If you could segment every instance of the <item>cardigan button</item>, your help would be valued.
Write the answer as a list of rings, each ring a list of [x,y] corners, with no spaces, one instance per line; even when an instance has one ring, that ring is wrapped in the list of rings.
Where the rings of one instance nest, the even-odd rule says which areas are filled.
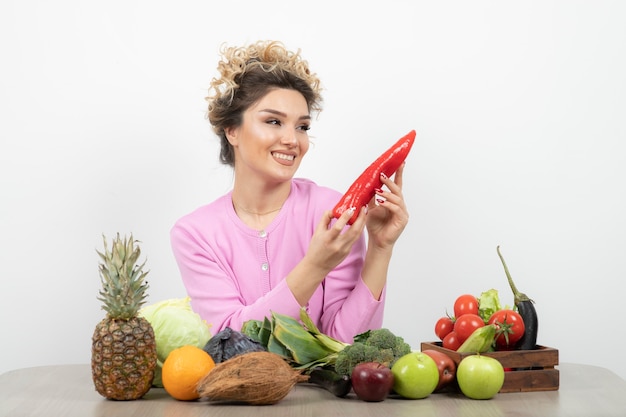
[[[268,263],[264,263],[261,265],[261,269],[264,271],[267,271],[269,267]]]

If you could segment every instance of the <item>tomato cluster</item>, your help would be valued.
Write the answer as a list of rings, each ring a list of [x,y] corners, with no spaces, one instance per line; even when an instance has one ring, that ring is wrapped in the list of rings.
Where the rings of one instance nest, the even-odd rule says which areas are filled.
[[[456,298],[453,309],[454,316],[445,316],[438,319],[435,325],[435,333],[442,343],[442,347],[456,351],[475,330],[488,324],[496,324],[497,330],[494,345],[494,350],[513,350],[518,341],[523,337],[525,329],[523,319],[517,311],[507,308],[498,310],[488,317],[481,316],[479,306],[479,299],[471,294],[463,294]]]

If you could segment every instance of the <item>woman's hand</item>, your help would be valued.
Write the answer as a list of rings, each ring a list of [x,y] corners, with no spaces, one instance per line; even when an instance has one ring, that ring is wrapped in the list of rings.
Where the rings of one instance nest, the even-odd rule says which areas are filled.
[[[350,226],[346,227],[348,220],[352,217],[354,212],[351,210],[347,210],[331,225],[333,218],[331,211],[325,212],[312,237],[305,259],[310,262],[325,270],[325,275],[342,262],[350,252],[355,242],[359,239],[363,232],[366,223],[367,209],[365,206],[354,210],[360,210],[359,215],[354,223]]]
[[[408,223],[409,216],[402,193],[403,172],[405,164],[404,162],[395,173],[393,181],[382,173],[381,180],[388,190],[377,190],[375,195],[370,205],[366,223],[369,237],[370,245],[374,245],[375,248],[384,250],[391,249]]]
[[[356,220],[351,226],[346,227],[348,221],[353,215],[353,211],[347,210],[332,224],[333,217],[331,211],[326,211],[317,226],[312,237],[307,251],[304,257],[286,278],[287,284],[301,306],[305,306],[324,278],[348,256],[354,244],[364,232],[367,208],[362,207]]]

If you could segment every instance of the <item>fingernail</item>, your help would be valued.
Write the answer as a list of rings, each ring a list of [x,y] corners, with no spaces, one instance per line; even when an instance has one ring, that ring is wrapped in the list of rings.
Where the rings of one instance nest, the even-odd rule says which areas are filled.
[[[383,199],[378,199],[377,197],[376,202],[376,203],[381,204],[382,204],[386,201]]]
[[[387,177],[385,173],[383,172],[381,172],[380,176],[382,177],[380,178],[387,179]]]
[[[382,189],[378,188],[375,188],[375,192],[378,194],[381,194],[383,192]]]

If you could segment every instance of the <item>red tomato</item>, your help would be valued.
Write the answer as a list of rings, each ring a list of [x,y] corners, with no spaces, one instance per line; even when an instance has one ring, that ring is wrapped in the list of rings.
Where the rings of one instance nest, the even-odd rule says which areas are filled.
[[[473,314],[478,315],[478,299],[474,296],[470,294],[465,294],[460,296],[455,300],[454,307],[454,314],[456,318],[457,318],[465,314]]]
[[[462,344],[476,329],[484,326],[485,324],[483,320],[479,315],[475,314],[467,313],[469,314],[464,314],[459,317],[457,317],[454,326],[454,331],[457,335]]]
[[[525,329],[525,325],[520,314],[513,310],[508,309],[504,309],[495,312],[489,319],[488,324],[495,324],[498,328],[495,341],[496,345],[496,350],[501,350],[512,349],[524,334]]]
[[[446,316],[447,317],[442,317],[436,322],[435,329],[435,333],[439,339],[443,341],[444,337],[452,331],[454,326],[454,323],[451,318]]]
[[[459,340],[457,336],[456,332],[452,331],[445,336],[442,342],[442,346],[445,348],[450,349],[455,351],[460,347],[462,343]]]

